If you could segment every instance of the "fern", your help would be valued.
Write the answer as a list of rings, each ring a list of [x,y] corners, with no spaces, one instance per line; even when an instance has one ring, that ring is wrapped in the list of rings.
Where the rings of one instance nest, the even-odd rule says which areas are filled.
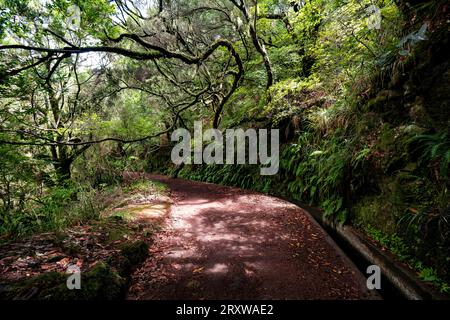
[[[410,139],[410,143],[416,143],[417,145],[414,151],[419,153],[418,161],[420,166],[427,166],[433,161],[440,161],[440,174],[443,179],[448,180],[448,176],[450,161],[450,138],[448,132],[443,133],[432,134],[424,135],[419,135]]]

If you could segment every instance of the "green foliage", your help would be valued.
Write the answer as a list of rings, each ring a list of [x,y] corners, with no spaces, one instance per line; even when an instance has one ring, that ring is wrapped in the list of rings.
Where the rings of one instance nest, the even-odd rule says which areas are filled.
[[[74,178],[81,182],[96,188],[103,186],[116,185],[122,181],[124,172],[126,167],[126,159],[122,159],[120,156],[115,154],[114,146],[110,147],[106,145],[97,145],[93,147],[74,164]]]
[[[416,145],[414,152],[417,152],[419,155],[418,162],[420,166],[426,167],[430,166],[434,162],[436,162],[439,168],[440,178],[448,182],[449,175],[450,159],[450,137],[448,132],[435,133],[437,134],[420,135],[413,137],[409,142]]]
[[[8,233],[17,236],[29,235],[36,232],[62,229],[68,225],[79,222],[97,218],[100,208],[96,200],[97,192],[92,189],[88,189],[71,184],[54,188],[47,194],[36,200],[36,204],[25,207],[21,210],[13,211],[3,211],[0,217],[2,222],[0,226],[0,234]]]
[[[433,283],[441,292],[450,293],[449,283],[440,277],[438,275],[434,268],[425,266],[422,261],[415,257],[413,248],[405,242],[403,238],[395,234],[388,236],[379,230],[369,225],[365,227],[365,231],[375,240],[395,254],[400,260],[409,264],[413,269],[417,270],[419,277],[424,281]]]
[[[280,164],[280,168],[284,171],[287,187],[292,198],[313,204],[319,204],[324,208],[326,217],[330,217],[336,214],[341,222],[345,221],[348,213],[345,207],[345,188],[348,186],[345,180],[349,159],[349,153],[342,141],[335,138],[318,140],[316,144],[311,143],[312,133],[305,133],[300,136],[297,144],[292,144],[285,149],[282,154]]]
[[[265,186],[265,182],[257,177],[256,172],[259,168],[255,166],[218,165],[211,165],[204,165],[194,168],[187,166],[179,173],[180,177],[207,182],[227,185],[238,186],[244,188],[252,188],[262,192]]]
[[[118,30],[113,24],[110,16],[114,11],[114,6],[104,0],[94,0],[90,1],[80,0],[59,0],[51,1],[29,0],[1,0],[0,5],[0,42],[4,38],[6,30],[12,30],[16,36],[27,38],[30,34],[38,41],[42,40],[44,33],[40,26],[45,26],[60,34],[70,36],[78,41],[92,41],[93,37],[104,37],[103,27],[113,33]],[[67,28],[67,23],[72,17],[73,13],[69,9],[74,5],[78,6],[81,14],[77,30]],[[6,43],[12,39],[6,38]],[[91,36],[89,40],[87,36]]]

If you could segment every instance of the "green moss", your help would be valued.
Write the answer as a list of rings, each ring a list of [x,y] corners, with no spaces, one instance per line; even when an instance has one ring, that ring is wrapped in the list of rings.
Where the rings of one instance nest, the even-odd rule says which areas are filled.
[[[144,261],[148,255],[148,250],[149,248],[147,244],[143,241],[135,241],[137,242],[130,243],[126,243],[121,246],[121,254],[127,258],[128,258],[130,262],[134,265],[140,263]]]
[[[98,263],[91,271],[81,274],[81,289],[68,290],[67,285],[68,274],[53,272],[46,273],[30,279],[26,279],[11,287],[6,297],[10,299],[26,300],[30,299],[43,300],[112,300],[122,298],[126,287],[126,280],[108,265],[104,263]]]
[[[138,180],[127,186],[122,189],[125,193],[146,192],[155,191],[161,193],[163,193],[168,190],[168,187],[164,184],[156,181],[146,180]]]
[[[113,213],[111,217],[113,217],[117,218],[121,220],[132,220],[132,218],[135,212],[132,210],[127,208],[123,208],[125,209],[118,210]]]
[[[91,271],[87,273],[85,277],[82,276],[82,286],[81,290],[71,290],[71,294],[65,295],[64,296],[69,299],[94,300],[94,299],[109,300],[119,299],[123,296],[126,286],[126,280],[118,274],[118,272],[114,270],[108,265],[103,263],[98,263]],[[62,293],[67,292],[65,287]]]
[[[399,215],[399,208],[390,202],[382,195],[380,196],[372,196],[364,198],[355,205],[353,213],[353,218],[355,225],[364,228],[367,226],[374,226],[386,234],[394,234],[396,231],[396,222],[395,217]]]
[[[23,300],[45,298],[49,294],[48,291],[57,287],[66,282],[67,276],[61,273],[55,272],[48,272],[32,278],[28,278],[24,279],[13,285],[9,286],[6,295],[5,299]]]
[[[123,240],[126,235],[130,233],[130,230],[128,226],[121,216],[114,215],[107,218],[99,221],[98,223],[94,224],[94,229],[100,232],[105,235],[106,239],[105,239],[107,243],[112,243],[119,240]]]

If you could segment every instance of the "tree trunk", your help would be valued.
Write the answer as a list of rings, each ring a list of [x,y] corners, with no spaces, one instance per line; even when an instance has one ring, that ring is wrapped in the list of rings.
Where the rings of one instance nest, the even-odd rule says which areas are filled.
[[[58,183],[61,184],[70,179],[71,177],[71,168],[72,160],[68,160],[64,159],[66,160],[61,160],[56,163],[55,166],[56,171],[57,175]]]
[[[256,26],[257,18],[258,16],[257,3],[255,3],[255,10],[253,22],[248,9],[246,5],[243,0],[240,4],[234,0],[232,0],[233,4],[238,8],[239,8],[249,26],[251,38],[255,48],[262,58],[266,70],[267,78],[266,87],[267,89],[273,85],[274,79],[273,72],[269,56],[265,47],[264,43],[258,38]]]

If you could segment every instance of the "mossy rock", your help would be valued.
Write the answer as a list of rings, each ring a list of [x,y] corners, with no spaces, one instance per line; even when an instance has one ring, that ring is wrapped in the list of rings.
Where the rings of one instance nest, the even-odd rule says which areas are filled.
[[[7,299],[22,300],[26,300],[30,299],[37,300],[115,300],[124,297],[126,286],[126,280],[108,265],[104,263],[98,263],[93,269],[86,273],[81,273],[81,289],[75,289],[71,290],[67,288],[67,284],[68,274],[53,272],[46,273],[30,279],[26,279],[11,287],[6,297]]]
[[[380,230],[384,233],[390,235],[395,233],[397,229],[396,219],[400,212],[398,207],[392,203],[385,196],[370,196],[372,197],[367,197],[358,202],[353,209],[353,220],[354,224],[364,229],[365,227],[372,226]]]
[[[121,276],[128,279],[130,277],[131,271],[133,266],[129,259],[123,255],[115,255],[112,257],[108,258],[107,262],[109,263],[107,264],[114,266],[117,271],[119,274]]]
[[[410,140],[414,133],[415,132],[423,132],[423,129],[417,126],[412,125],[406,126],[404,125],[394,128],[387,124],[386,124],[381,128],[375,148],[380,151],[384,155],[380,159],[380,166],[384,173],[388,175],[392,175],[406,166],[411,162],[410,149]]]
[[[37,299],[41,299],[46,296],[46,291],[50,288],[56,288],[63,283],[65,284],[68,276],[62,273],[54,272],[47,272],[35,277],[22,279],[13,285],[9,285],[5,291],[4,299],[11,300],[22,300]]]
[[[128,259],[133,266],[142,262],[147,258],[148,254],[148,250],[149,248],[147,244],[143,241],[138,241],[130,243],[125,243],[121,245],[121,254],[127,258],[129,258]]]
[[[98,263],[95,267],[84,276],[82,274],[82,284],[80,290],[71,290],[72,294],[65,296],[70,299],[73,297],[73,299],[89,300],[93,300],[97,299],[102,300],[115,300],[123,297],[126,287],[126,280],[118,274],[118,272],[105,263]],[[64,292],[68,291],[64,286]]]

